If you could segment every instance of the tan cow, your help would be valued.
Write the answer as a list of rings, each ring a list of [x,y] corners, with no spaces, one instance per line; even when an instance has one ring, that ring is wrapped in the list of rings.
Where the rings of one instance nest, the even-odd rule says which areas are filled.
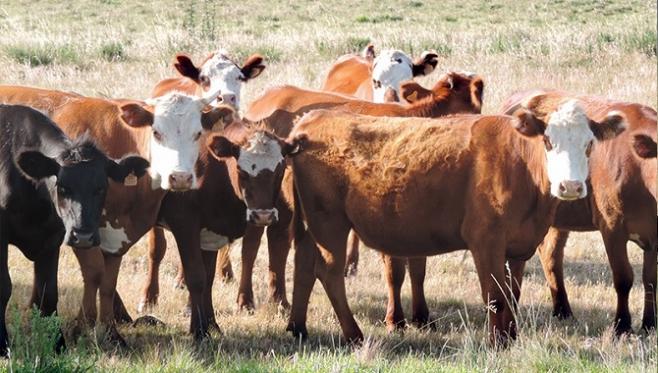
[[[522,264],[531,257],[547,231],[560,200],[574,200],[587,196],[588,156],[593,142],[613,137],[623,130],[623,115],[612,112],[600,124],[590,120],[574,100],[566,101],[543,121],[534,116],[540,101],[533,96],[512,116],[457,115],[439,119],[423,119],[377,118],[325,111],[313,112],[304,117],[292,132],[291,137],[308,136],[302,152],[292,159],[295,184],[299,198],[295,205],[296,212],[300,208],[308,228],[296,223],[296,252],[293,303],[288,329],[296,336],[306,335],[306,312],[315,277],[320,279],[338,316],[345,338],[350,341],[360,341],[363,337],[347,303],[343,273],[347,235],[353,228],[366,245],[393,256],[429,256],[462,249],[471,250],[480,280],[483,299],[489,310],[490,339],[494,344],[516,335],[515,321],[507,300],[505,262],[510,261],[513,279],[513,297],[519,298]]]
[[[656,327],[656,251],[658,246],[656,200],[656,176],[657,172],[656,149],[656,111],[649,107],[634,103],[616,101],[594,96],[577,96],[579,103],[591,118],[600,120],[611,110],[622,112],[627,119],[628,129],[614,140],[594,148],[591,157],[591,197],[576,204],[565,205],[558,209],[555,222],[539,248],[540,256],[553,298],[554,315],[562,318],[571,317],[572,313],[564,284],[563,265],[564,249],[570,230],[581,231],[600,230],[612,270],[614,285],[618,297],[615,327],[617,334],[632,332],[631,317],[628,306],[629,293],[633,283],[633,272],[627,256],[627,241],[635,242],[644,252],[643,282],[645,290],[644,310],[642,329],[649,330]],[[503,112],[512,113],[528,96],[541,93],[541,104],[544,111],[551,111],[569,94],[561,91],[535,91],[520,92],[510,97],[503,106]]]
[[[401,83],[410,80],[415,77],[427,75],[434,71],[438,62],[438,55],[433,52],[425,51],[415,62],[405,53],[399,50],[384,50],[376,57],[373,45],[369,45],[360,55],[346,55],[339,57],[329,70],[322,87],[323,91],[338,93],[353,96],[364,100],[378,102],[399,101]]]
[[[202,111],[214,97],[194,97],[179,93],[172,93],[147,103],[127,100],[114,101],[28,87],[0,86],[0,102],[28,105],[48,114],[69,137],[76,137],[86,132],[111,158],[119,158],[126,154],[139,154],[151,162],[148,176],[127,185],[113,184],[109,187],[101,219],[100,232],[100,246],[92,249],[73,249],[81,266],[84,283],[83,299],[79,319],[94,325],[97,317],[96,294],[100,296],[100,321],[108,326],[108,336],[120,343],[125,343],[115,328],[114,302],[116,295],[116,283],[122,255],[155,224],[161,202],[167,191],[196,189],[199,185],[194,167],[202,145],[201,132],[211,129],[217,121],[233,116],[234,110],[224,105],[206,112]],[[194,310],[191,325],[191,330],[198,339],[207,333],[209,319],[206,315],[207,308],[202,297],[204,274],[202,270],[193,271],[193,276],[201,276],[200,286],[188,288],[192,296]],[[199,256],[197,261],[189,264],[200,269],[204,264]],[[119,311],[125,312],[123,305],[118,304]]]

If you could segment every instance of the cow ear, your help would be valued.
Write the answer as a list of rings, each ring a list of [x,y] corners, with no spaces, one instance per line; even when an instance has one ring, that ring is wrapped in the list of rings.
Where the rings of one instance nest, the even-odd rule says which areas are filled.
[[[58,174],[61,167],[55,160],[46,156],[40,152],[36,151],[24,151],[19,153],[16,159],[16,162],[20,170],[28,177],[36,181],[52,176],[54,176]]]
[[[409,81],[407,82],[403,82],[400,87],[400,91],[402,96],[407,102],[412,103],[423,99],[432,95],[432,91],[425,88],[413,81]]]
[[[146,171],[150,165],[147,160],[139,156],[126,156],[117,162],[111,159],[107,159],[107,165],[106,169],[108,177],[114,181],[122,183],[128,175],[132,175],[136,178],[139,178],[145,175]]]
[[[211,138],[208,147],[213,156],[217,158],[222,158],[233,157],[236,159],[238,159],[240,155],[240,147],[229,140],[225,137],[220,135],[216,135]]]
[[[203,112],[201,120],[203,128],[209,131],[213,129],[216,124],[221,124],[221,129],[234,122],[236,113],[234,109],[227,105],[220,105],[207,112]]]
[[[154,118],[153,113],[148,110],[144,107],[138,104],[134,103],[130,103],[128,104],[124,104],[119,107],[121,119],[130,127],[139,127],[150,126],[153,124]]]
[[[263,57],[257,54],[254,54],[247,59],[241,68],[241,71],[244,77],[244,81],[247,81],[251,79],[255,78],[260,75],[266,66],[263,62],[264,61]]]
[[[426,51],[412,64],[412,70],[413,76],[420,76],[427,75],[434,71],[438,63],[438,54],[432,52]]]
[[[376,55],[374,47],[372,44],[370,44],[361,52],[361,56],[367,60],[371,62],[376,58]]]
[[[627,128],[625,123],[626,119],[624,114],[618,111],[611,111],[601,122],[597,122],[590,120],[589,125],[591,130],[598,141],[600,141],[612,139],[623,132]]]
[[[177,54],[175,57],[174,66],[177,71],[183,76],[189,78],[197,83],[200,83],[199,77],[200,73],[200,69],[195,66],[190,57],[184,54]]]
[[[285,141],[281,151],[283,157],[290,156],[294,156],[300,153],[303,149],[308,139],[306,134],[299,134],[292,138]]]
[[[471,102],[476,109],[481,113],[482,107],[483,93],[484,85],[483,80],[479,77],[475,76],[472,80],[470,84]]]
[[[636,154],[641,158],[648,159],[657,157],[657,143],[651,137],[644,134],[635,134],[633,140],[633,148]]]
[[[537,118],[533,113],[525,109],[521,108],[516,111],[513,115],[516,119],[515,127],[516,131],[525,136],[529,137],[533,137],[543,135],[545,131],[546,127],[546,123]]]

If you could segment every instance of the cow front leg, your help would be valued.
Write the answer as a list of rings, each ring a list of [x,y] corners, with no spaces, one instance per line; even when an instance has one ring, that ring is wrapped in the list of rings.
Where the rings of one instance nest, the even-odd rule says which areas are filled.
[[[267,228],[269,265],[269,301],[278,305],[285,309],[290,309],[290,305],[287,299],[285,276],[287,258],[290,250],[291,242],[291,238],[289,232],[289,223],[292,217],[284,218],[283,213],[280,213],[280,218],[279,222]]]
[[[160,265],[165,256],[167,243],[165,237],[164,230],[159,227],[153,227],[148,234],[148,269],[146,282],[142,291],[142,295],[137,307],[137,312],[142,313],[146,312],[150,309],[157,305],[159,293],[159,275]]]
[[[403,330],[406,326],[405,318],[401,302],[401,288],[403,284],[406,272],[405,267],[406,259],[394,257],[384,254],[382,255],[384,274],[387,283],[388,293],[388,299],[385,320],[387,331],[390,333],[396,330]]]
[[[564,231],[554,228],[550,228],[543,241],[538,248],[540,259],[547,282],[551,293],[553,304],[553,316],[562,319],[571,318],[573,315],[568,298],[568,296],[564,282],[564,273],[563,269],[564,255],[564,249],[569,235],[569,231]]]
[[[83,294],[81,308],[77,319],[78,327],[83,326],[94,326],[97,318],[96,297],[104,275],[105,268],[103,255],[99,247],[88,249],[72,249],[79,263],[81,269],[83,280]]]
[[[57,314],[58,293],[58,280],[57,273],[60,248],[56,247],[51,250],[48,255],[43,255],[35,260],[34,265],[34,280],[31,304],[39,309],[42,316],[49,316]],[[61,329],[59,329],[54,348],[56,352],[62,352],[65,347],[65,341]]]
[[[308,332],[306,324],[308,308],[311,293],[316,280],[315,267],[316,256],[319,255],[318,250],[309,232],[304,227],[297,227],[297,231],[295,237],[295,248],[294,265],[292,306],[286,331],[290,331],[295,338],[300,338],[304,339],[308,336]]]
[[[427,258],[425,256],[420,258],[408,258],[409,273],[412,293],[412,321],[419,329],[430,325],[429,310],[426,300],[424,290],[424,283],[425,279]]]
[[[615,319],[615,329],[616,335],[621,335],[627,333],[632,333],[631,316],[629,308],[629,294],[633,284],[633,271],[628,258],[626,243],[627,239],[623,234],[612,232],[603,234],[604,245],[606,249],[608,260],[612,270],[614,287],[617,294],[617,309]]]
[[[117,291],[116,287],[122,256],[105,255],[105,273],[99,289],[100,299],[100,321],[106,329],[106,338],[111,342],[116,343],[123,348],[127,345],[125,341],[118,331],[115,323],[114,310],[115,301],[114,297]]]
[[[238,310],[246,310],[250,311],[254,309],[253,288],[252,280],[253,276],[253,270],[255,262],[264,230],[264,228],[249,224],[243,237],[242,246],[242,264],[237,301]]]
[[[5,316],[8,302],[12,292],[12,285],[8,267],[8,246],[2,235],[3,232],[0,232],[0,357],[8,357],[8,336]]]
[[[656,328],[656,297],[657,275],[657,251],[655,247],[644,251],[643,266],[643,281],[645,293],[643,318],[642,325],[642,329],[648,332]]]

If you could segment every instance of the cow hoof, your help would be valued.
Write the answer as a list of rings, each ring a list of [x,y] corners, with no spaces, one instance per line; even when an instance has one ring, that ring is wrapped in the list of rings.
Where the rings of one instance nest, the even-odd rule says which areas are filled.
[[[153,300],[146,298],[145,298],[141,300],[140,301],[137,306],[137,312],[140,314],[148,313],[154,309],[157,303],[157,301],[153,299]]]
[[[133,327],[146,326],[152,327],[155,326],[165,326],[166,324],[162,321],[155,317],[151,315],[145,315],[136,319],[132,324]]]
[[[243,295],[241,294],[240,294],[237,302],[238,310],[242,312],[246,312],[252,315],[255,309],[255,305],[253,301],[253,299],[249,299]]]
[[[57,354],[59,354],[63,353],[66,348],[66,345],[64,337],[62,332],[60,329],[59,334],[59,335],[55,344],[54,349]]]
[[[656,331],[656,324],[655,319],[651,321],[643,321],[641,329],[644,333],[649,334],[650,334]]]
[[[120,348],[127,348],[127,344],[123,337],[122,337],[114,327],[111,327],[106,333],[105,340],[109,343],[114,345]]]
[[[566,320],[571,319],[573,318],[573,314],[571,310],[569,309],[559,309],[561,310],[556,310],[553,312],[553,316],[560,320]]]
[[[398,332],[403,333],[407,326],[405,319],[402,319],[398,321],[389,320],[385,320],[386,328],[387,332],[390,334]]]
[[[210,321],[208,324],[208,331],[219,335],[223,335],[223,333],[220,327],[216,321]]]
[[[437,325],[435,322],[431,322],[428,318],[423,318],[421,319],[413,319],[412,322],[418,329],[423,330],[434,331],[437,329]]]
[[[299,339],[306,340],[308,337],[308,332],[306,327],[304,326],[298,326],[297,327],[295,323],[290,322],[286,328],[286,331],[290,331],[295,339]]]
[[[355,265],[348,265],[345,270],[344,273],[344,277],[348,278],[351,277],[356,277],[357,273],[357,266]]]
[[[3,346],[1,347],[0,348],[0,359],[3,359],[8,358],[8,350],[7,346]]]

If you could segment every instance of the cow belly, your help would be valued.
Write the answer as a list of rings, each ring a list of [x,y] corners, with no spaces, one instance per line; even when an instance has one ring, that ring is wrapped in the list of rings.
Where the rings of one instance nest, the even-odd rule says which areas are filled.
[[[228,237],[218,234],[210,230],[203,228],[200,235],[200,246],[202,250],[207,251],[217,251],[229,243]]]

